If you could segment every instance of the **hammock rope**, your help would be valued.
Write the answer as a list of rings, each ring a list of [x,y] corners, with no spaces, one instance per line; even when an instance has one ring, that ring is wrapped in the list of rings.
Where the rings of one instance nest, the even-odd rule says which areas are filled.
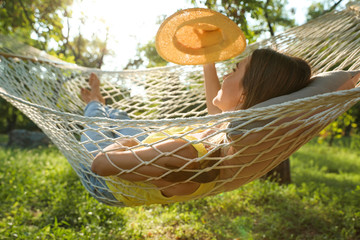
[[[256,108],[207,116],[203,86],[202,68],[198,66],[175,66],[143,70],[105,71],[81,67],[55,59],[37,50],[10,40],[0,35],[0,96],[7,100],[37,124],[61,151],[77,173],[84,185],[96,199],[110,205],[133,205],[148,204],[144,191],[154,190],[163,190],[149,183],[183,171],[195,173],[181,182],[186,183],[214,169],[234,172],[230,178],[215,178],[209,190],[179,201],[194,199],[229,191],[260,177],[275,167],[321,131],[326,126],[360,100],[360,88],[324,94],[260,108]],[[217,65],[219,75],[226,73],[234,64],[258,48],[271,47],[286,53],[306,59],[316,73],[332,70],[354,70],[360,68],[360,29],[359,8],[352,7],[340,12],[333,12],[269,39],[248,46],[244,53],[236,59],[223,62]],[[160,153],[158,157],[146,162],[136,155],[139,164],[131,169],[119,169],[119,176],[130,172],[147,179],[142,182],[127,181],[115,176],[109,177],[101,177],[93,173],[90,168],[94,155],[104,151],[102,146],[124,138],[140,139],[153,134],[161,135],[161,139],[152,143],[140,142],[138,146],[126,148],[133,153],[139,146],[152,148]],[[85,104],[79,97],[80,89],[88,87],[87,80],[91,72],[95,72],[101,79],[101,92],[110,107],[126,111],[133,120],[121,120],[105,118],[94,118],[82,116]],[[176,155],[177,149],[169,153],[163,153],[154,145],[170,139],[181,139],[187,142],[184,147],[189,145],[204,144],[208,146],[208,152],[195,159],[185,159],[188,163],[177,169],[161,167],[155,163],[159,156]],[[213,157],[213,153],[221,149],[237,145],[243,146],[235,154],[224,157]],[[157,177],[148,176],[138,171],[142,166],[155,165],[164,172]],[[214,143],[213,138],[225,136],[237,131],[242,131],[235,141]],[[134,128],[143,130],[132,137],[122,135],[119,131],[125,128]],[[90,130],[102,135],[103,139],[96,141],[89,137],[84,141],[80,141],[81,136],[85,137]],[[211,129],[215,132],[201,139],[194,139],[191,134]],[[202,164],[202,169],[192,169],[188,166],[193,162]],[[125,202],[108,196],[107,192],[123,197]],[[168,133],[175,128],[180,131],[175,135]],[[178,202],[170,198],[166,203]],[[224,128],[217,128],[235,122]],[[231,164],[223,164],[226,160]]]

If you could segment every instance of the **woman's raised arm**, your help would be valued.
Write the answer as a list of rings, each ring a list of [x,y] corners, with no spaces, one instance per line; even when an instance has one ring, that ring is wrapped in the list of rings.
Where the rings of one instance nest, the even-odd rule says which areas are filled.
[[[213,100],[217,94],[221,87],[217,74],[217,73],[214,62],[210,64],[207,64],[203,66],[205,82],[205,88],[206,102],[209,115],[210,114],[214,114],[221,113],[221,110],[213,104]]]

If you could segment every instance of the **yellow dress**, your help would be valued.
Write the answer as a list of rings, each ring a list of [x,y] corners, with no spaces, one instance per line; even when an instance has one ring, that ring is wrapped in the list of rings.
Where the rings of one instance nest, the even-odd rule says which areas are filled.
[[[166,197],[153,184],[141,182],[132,182],[121,179],[117,177],[109,177],[110,179],[106,181],[107,185],[112,192],[115,198],[127,206],[147,205],[154,204],[166,204],[185,201],[199,198],[214,188],[216,182],[205,183],[201,184],[197,190],[191,194],[178,196]],[[162,132],[164,132],[172,136],[181,135],[194,129],[190,127],[174,127]],[[162,133],[154,133],[149,136],[141,142],[150,144],[169,137]],[[193,146],[198,152],[198,157],[205,155],[207,151],[202,143],[193,144]],[[193,136],[186,135],[182,138],[189,140],[198,140]]]

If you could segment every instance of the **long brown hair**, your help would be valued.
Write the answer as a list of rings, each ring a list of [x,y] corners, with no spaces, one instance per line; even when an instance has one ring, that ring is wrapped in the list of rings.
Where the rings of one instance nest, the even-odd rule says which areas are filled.
[[[271,49],[256,49],[253,53],[244,75],[242,82],[245,100],[241,108],[246,109],[269,99],[297,91],[306,86],[310,83],[311,73],[311,69],[308,63],[302,59],[296,57],[292,57],[282,54]]]

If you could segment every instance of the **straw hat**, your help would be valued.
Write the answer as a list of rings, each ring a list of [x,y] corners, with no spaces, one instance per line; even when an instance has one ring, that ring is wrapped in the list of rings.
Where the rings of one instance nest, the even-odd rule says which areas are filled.
[[[245,36],[239,27],[227,17],[222,14],[212,10],[199,8],[192,8],[179,11],[169,17],[163,22],[158,31],[156,37],[156,48],[159,55],[167,61],[183,65],[195,65],[221,61],[229,59],[238,55],[243,52],[246,46]]]

